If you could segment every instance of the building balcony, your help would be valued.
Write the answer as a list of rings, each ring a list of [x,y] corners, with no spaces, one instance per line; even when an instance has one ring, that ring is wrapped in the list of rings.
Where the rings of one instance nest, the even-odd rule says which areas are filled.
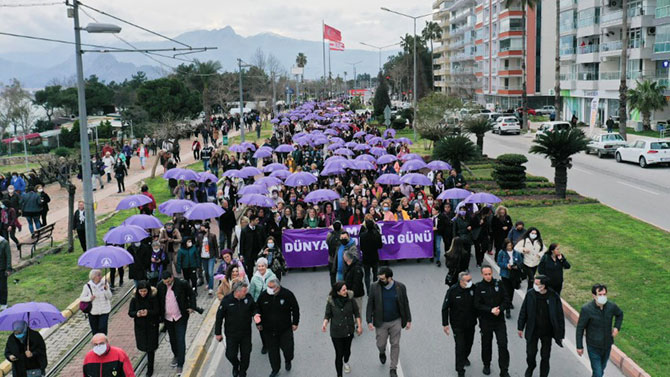
[[[646,16],[650,19],[654,18],[656,11],[656,7],[648,6],[635,6],[635,7],[628,9],[628,18],[629,28],[634,28],[642,26],[642,22],[641,18],[636,18],[642,16]],[[606,12],[600,16],[600,26],[605,27],[622,26],[622,20],[623,10],[615,10],[617,11]]]
[[[591,45],[579,46],[577,50],[576,63],[580,64],[587,63],[594,63],[599,62],[599,44],[593,44]]]
[[[616,40],[618,41],[614,41],[604,42],[600,44],[600,49],[599,51],[602,56],[613,56],[621,53],[622,45],[622,41],[620,40]]]
[[[569,47],[567,48],[561,48],[559,53],[560,59],[560,60],[565,61],[575,60],[576,51],[574,47]]]
[[[559,7],[559,8],[561,11],[576,8],[577,4],[577,0],[560,0]]]

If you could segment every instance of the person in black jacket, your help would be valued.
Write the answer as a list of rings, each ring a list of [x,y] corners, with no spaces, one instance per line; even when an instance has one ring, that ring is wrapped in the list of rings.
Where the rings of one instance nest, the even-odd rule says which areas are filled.
[[[77,238],[78,238],[83,252],[87,251],[86,244],[85,221],[85,208],[84,201],[78,201],[78,209],[74,212],[73,217],[73,225],[76,230],[77,234]]]
[[[151,243],[151,238],[148,237],[141,241],[139,246],[135,246],[135,244],[131,244],[126,250],[133,256],[134,262],[128,266],[129,274],[129,278],[134,280],[135,286],[137,288],[139,282],[147,279],[147,272],[150,266],[152,250]]]
[[[354,299],[358,306],[360,311],[362,312],[362,298],[365,294],[363,281],[364,275],[363,269],[358,257],[358,253],[345,252],[343,256],[344,265],[343,278],[349,290],[353,291],[354,295]]]
[[[261,317],[257,312],[257,306],[253,298],[248,292],[248,284],[243,281],[233,283],[232,292],[222,299],[216,315],[215,330],[216,341],[220,342],[223,340],[222,331],[222,326],[225,320],[224,332],[226,337],[226,357],[231,363],[233,367],[233,376],[246,377],[249,364],[251,350],[252,346],[251,336],[251,323],[252,317],[257,324],[261,323]]]
[[[538,349],[538,339],[541,343],[540,377],[548,377],[550,368],[549,361],[551,350],[552,337],[561,348],[565,332],[564,315],[559,295],[548,286],[549,279],[543,275],[537,275],[534,281],[533,290],[529,290],[524,299],[518,318],[518,335],[523,338],[525,329],[527,369],[524,376],[532,376],[536,365],[536,357]]]
[[[125,187],[124,178],[128,175],[128,171],[126,165],[121,159],[122,158],[118,158],[113,168],[115,173],[115,177],[117,181],[117,186],[118,190],[117,193],[125,192]]]
[[[46,227],[47,223],[47,214],[49,210],[49,208],[48,203],[52,200],[49,196],[44,190],[42,185],[37,185],[36,187],[36,191],[40,197],[42,207],[41,218],[41,225]]]
[[[135,296],[131,300],[129,307],[128,315],[134,319],[134,329],[136,345],[139,350],[147,353],[147,377],[153,376],[155,351],[158,347],[159,333],[159,305],[157,297],[157,289],[150,286],[149,281],[143,280],[137,283]]]
[[[300,319],[299,306],[294,294],[289,290],[281,286],[278,278],[274,277],[269,279],[267,283],[267,289],[260,294],[257,304],[258,311],[262,319],[260,325],[264,335],[270,363],[272,370],[271,376],[278,376],[281,366],[280,348],[284,355],[285,365],[287,371],[291,370],[294,353],[294,345],[293,332],[297,331]]]
[[[502,248],[503,242],[508,235],[510,231],[513,227],[513,224],[510,216],[508,215],[507,208],[503,206],[497,206],[495,213],[491,220],[491,235],[493,240],[495,252],[495,260],[497,260],[498,253]]]
[[[13,376],[19,377],[26,376],[27,371],[36,369],[40,370],[42,375],[45,375],[47,366],[47,352],[44,340],[39,332],[30,329],[27,322],[20,320],[13,323],[13,333],[8,337],[5,349],[5,358],[11,362]]]
[[[365,223],[361,226],[359,236],[359,243],[362,254],[362,265],[364,272],[364,277],[365,289],[369,296],[371,279],[376,278],[379,264],[379,249],[383,247],[382,238],[378,227],[373,220],[366,218]]]
[[[481,330],[482,354],[482,360],[484,365],[483,374],[490,375],[490,366],[492,355],[492,345],[493,335],[495,332],[498,348],[498,359],[501,377],[509,377],[508,369],[510,357],[507,346],[507,337],[504,311],[510,307],[509,301],[505,292],[504,287],[500,281],[493,278],[493,274],[492,267],[485,265],[480,268],[484,279],[475,286],[475,307],[478,311],[479,323]]]
[[[236,224],[235,213],[235,209],[230,204],[228,200],[222,199],[221,202],[221,206],[225,212],[220,216],[218,220],[219,226],[219,247],[224,249],[224,243],[226,248],[230,249],[232,241],[232,235],[234,228]]]
[[[328,233],[326,239],[326,243],[328,247],[328,267],[330,278],[331,287],[335,284],[336,280],[336,276],[337,270],[333,265],[337,258],[337,251],[340,246],[340,236],[343,232],[342,228],[342,224],[338,219],[332,224],[333,230]]]
[[[470,354],[474,339],[475,327],[477,323],[477,313],[474,304],[474,292],[471,274],[467,271],[463,271],[458,274],[458,283],[451,286],[446,293],[442,308],[442,323],[444,332],[448,337],[450,330],[450,323],[453,331],[455,344],[455,368],[459,377],[463,377],[465,373],[464,367],[470,365],[468,358]]]
[[[258,253],[261,251],[265,244],[266,238],[265,232],[262,226],[259,225],[259,219],[257,215],[251,215],[249,219],[249,225],[241,230],[240,241],[240,257],[245,265],[247,275],[252,277]]]
[[[167,270],[162,272],[161,279],[157,287],[160,312],[160,318],[164,323],[170,339],[171,347],[174,357],[170,365],[176,367],[180,374],[183,367],[186,347],[185,338],[189,316],[195,309],[197,311],[195,293],[187,281],[173,277],[171,271]],[[177,308],[173,307],[176,300]]]
[[[560,296],[562,290],[564,270],[572,268],[570,264],[560,250],[560,246],[556,243],[552,243],[549,247],[548,251],[543,255],[538,266],[538,273],[547,276],[548,280],[548,287],[552,288]]]

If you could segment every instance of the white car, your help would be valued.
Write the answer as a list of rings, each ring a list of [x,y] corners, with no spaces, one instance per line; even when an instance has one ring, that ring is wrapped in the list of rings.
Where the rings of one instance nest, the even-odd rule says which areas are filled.
[[[610,155],[614,156],[616,150],[620,147],[624,147],[627,145],[626,142],[620,134],[616,133],[606,133],[600,135],[594,136],[588,144],[586,150],[586,154],[593,153],[597,154],[598,157],[601,158],[605,156]]]
[[[535,109],[536,116],[537,115],[549,115],[556,112],[556,108],[552,105],[548,105],[544,106],[540,109]]]
[[[535,135],[536,140],[541,135],[552,132],[557,131],[568,130],[571,126],[569,122],[561,121],[554,121],[550,122],[546,122],[542,124]]]
[[[512,116],[500,116],[496,121],[493,126],[492,132],[497,133],[501,135],[503,134],[510,133],[518,135],[520,134],[521,130],[520,124],[517,118]]]
[[[631,162],[638,163],[640,167],[645,168],[652,164],[656,164],[663,163],[670,164],[670,141],[666,140],[638,140],[629,146],[618,148],[615,153],[616,162]]]

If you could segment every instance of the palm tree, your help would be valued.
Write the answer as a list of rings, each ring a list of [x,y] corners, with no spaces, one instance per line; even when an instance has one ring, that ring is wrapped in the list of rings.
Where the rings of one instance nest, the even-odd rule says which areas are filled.
[[[492,129],[492,125],[488,121],[488,119],[481,117],[472,117],[464,122],[464,126],[465,130],[475,135],[476,137],[476,142],[480,152],[480,154],[483,153],[483,145],[485,133]]]
[[[556,196],[562,198],[566,198],[567,178],[567,169],[572,168],[572,155],[586,150],[589,139],[577,128],[571,128],[567,130],[550,132],[542,134],[535,140],[528,152],[543,155],[551,161],[551,166],[555,168],[555,175],[554,179]]]
[[[433,40],[439,40],[442,36],[442,29],[438,23],[430,21],[426,21],[426,25],[422,32],[422,38],[427,41],[430,41],[431,71],[431,90],[435,89],[434,88],[434,81],[433,48]]]
[[[622,0],[622,42],[620,62],[620,76],[619,99],[619,134],[627,141],[627,110],[626,106],[627,102],[627,70],[628,50],[627,52],[628,44],[628,23],[627,0]]]
[[[205,123],[208,124],[210,119],[211,107],[209,90],[209,86],[212,80],[217,74],[217,73],[222,67],[219,61],[211,61],[202,62],[196,59],[193,64],[188,65],[182,64],[177,67],[176,72],[179,77],[191,87],[201,93],[203,105],[205,113]]]
[[[461,172],[461,163],[465,161],[474,159],[478,157],[477,147],[466,135],[452,135],[443,138],[436,143],[433,152],[433,158],[443,160],[449,161],[453,167],[457,172]]]
[[[526,63],[526,36],[527,14],[526,12],[527,8],[534,9],[539,0],[505,0],[505,7],[509,8],[513,5],[520,3],[522,14],[523,25],[522,42],[522,60],[521,64],[522,74],[522,122],[521,129],[527,129],[527,120],[528,116],[527,111],[528,104],[527,103],[527,86]],[[558,33],[556,37],[558,38]]]
[[[667,104],[667,100],[664,94],[666,87],[650,80],[646,80],[642,82],[637,81],[637,88],[628,90],[627,97],[631,107],[637,110],[641,113],[643,121],[643,125],[645,129],[650,129],[650,119],[652,111],[663,109]]]
[[[561,120],[562,106],[560,92],[560,25],[560,0],[556,0],[556,20],[557,20],[555,28],[556,43],[555,44],[555,87],[554,89],[555,93],[554,104],[556,115],[556,120]]]

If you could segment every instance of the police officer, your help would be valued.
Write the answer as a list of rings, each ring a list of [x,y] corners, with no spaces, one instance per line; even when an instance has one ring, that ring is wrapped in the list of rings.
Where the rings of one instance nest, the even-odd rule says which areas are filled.
[[[507,337],[504,311],[510,307],[510,303],[505,293],[504,288],[501,282],[493,278],[493,272],[491,266],[485,265],[481,267],[481,271],[483,278],[475,287],[474,299],[476,308],[479,315],[479,323],[481,330],[482,354],[482,359],[484,366],[482,374],[486,375],[490,375],[490,365],[492,357],[492,345],[493,335],[495,332],[498,348],[498,358],[501,377],[509,377],[508,369],[510,356],[507,347]]]
[[[259,324],[262,328],[268,351],[269,359],[272,370],[271,377],[278,376],[281,366],[280,348],[283,353],[285,361],[285,367],[287,371],[291,371],[291,364],[294,354],[294,345],[293,332],[297,330],[300,318],[299,311],[299,305],[293,293],[289,290],[280,286],[279,278],[273,277],[268,280],[266,290],[261,293],[258,300],[258,308],[263,322]]]
[[[444,331],[448,337],[450,330],[450,320],[456,346],[455,349],[456,370],[459,377],[463,377],[465,373],[464,367],[470,365],[468,358],[473,344],[477,313],[474,304],[474,292],[472,278],[468,271],[461,271],[458,276],[458,283],[451,286],[448,290],[445,297],[442,308],[442,323]]]
[[[216,315],[215,330],[216,340],[220,342],[223,340],[221,333],[223,322],[225,318],[226,352],[226,357],[231,363],[233,367],[233,376],[246,377],[246,373],[249,365],[250,356],[252,345],[251,325],[252,317],[257,324],[261,321],[260,316],[257,312],[257,306],[252,297],[248,292],[248,284],[243,281],[233,283],[231,293],[226,296],[222,299]]]

